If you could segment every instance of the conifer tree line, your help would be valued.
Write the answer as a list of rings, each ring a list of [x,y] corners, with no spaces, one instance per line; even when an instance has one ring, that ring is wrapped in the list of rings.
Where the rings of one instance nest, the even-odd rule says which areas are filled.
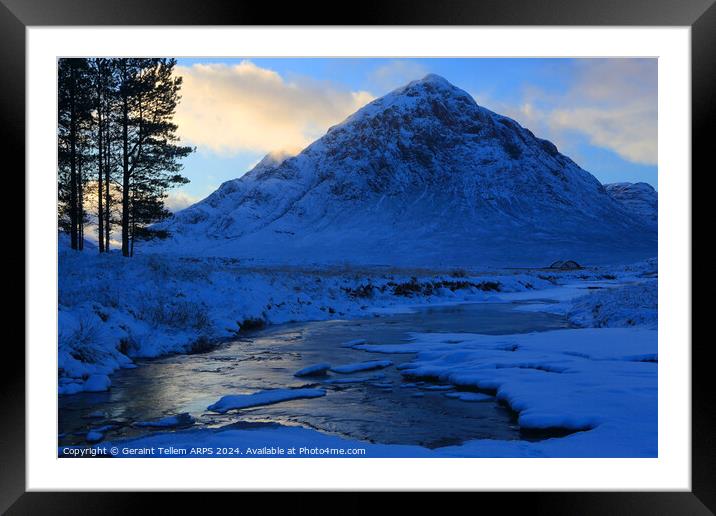
[[[109,252],[112,231],[121,230],[121,249],[124,256],[133,256],[136,240],[167,237],[166,233],[152,228],[152,224],[164,219],[170,215],[164,204],[168,189],[189,182],[181,173],[181,159],[193,152],[192,148],[180,145],[173,119],[180,96],[182,79],[174,74],[176,60],[163,58],[64,58],[58,60],[58,223],[61,230],[69,234],[72,249],[82,250],[87,225],[92,222],[96,225],[99,252]]]

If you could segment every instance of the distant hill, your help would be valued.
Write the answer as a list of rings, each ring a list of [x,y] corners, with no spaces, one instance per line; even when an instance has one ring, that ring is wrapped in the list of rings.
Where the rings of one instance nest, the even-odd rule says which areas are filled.
[[[622,182],[620,183],[613,183],[604,185],[608,194],[618,202],[630,213],[645,220],[654,226],[655,229],[658,224],[658,195],[655,189],[651,185],[641,182],[636,183]]]

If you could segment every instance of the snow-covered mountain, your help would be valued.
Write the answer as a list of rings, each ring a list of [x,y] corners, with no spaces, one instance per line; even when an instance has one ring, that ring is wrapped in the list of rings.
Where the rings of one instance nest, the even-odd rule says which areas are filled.
[[[656,255],[656,232],[654,226],[628,214],[624,207],[610,196],[598,180],[559,152],[551,142],[538,138],[513,120],[478,106],[472,96],[432,73],[366,105],[294,157],[269,156],[241,178],[226,182],[210,196],[162,224],[174,235],[167,241],[154,244],[151,249],[177,253],[240,257],[275,263],[344,263],[440,266],[477,265],[517,266],[550,264],[557,259],[573,259],[584,264],[632,261]]]
[[[635,216],[640,217],[652,224],[656,227],[658,220],[658,195],[655,189],[647,183],[639,182],[640,183],[619,182],[604,185],[607,192],[610,196],[623,205],[624,208]]]

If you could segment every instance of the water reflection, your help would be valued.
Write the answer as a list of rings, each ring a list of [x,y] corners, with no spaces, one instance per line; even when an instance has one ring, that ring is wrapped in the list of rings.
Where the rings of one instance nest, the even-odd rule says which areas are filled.
[[[172,356],[139,362],[140,367],[114,374],[112,389],[106,393],[84,393],[60,398],[60,444],[81,444],[89,428],[111,424],[117,427],[106,434],[108,438],[126,437],[146,433],[148,429],[131,427],[132,422],[187,412],[196,418],[196,427],[215,427],[229,424],[274,423],[303,426],[371,442],[413,444],[436,447],[478,438],[518,439],[520,434],[509,413],[495,402],[466,402],[445,396],[445,390],[432,390],[429,385],[404,380],[394,365],[383,370],[343,375],[331,374],[331,378],[382,375],[371,382],[344,384],[322,384],[329,392],[322,398],[298,400],[221,415],[206,412],[206,407],[223,395],[244,393],[273,388],[297,387],[321,383],[321,379],[295,378],[293,372],[312,364],[326,362],[335,365],[379,358],[391,359],[397,366],[413,357],[409,354],[376,355],[341,346],[343,342],[359,338],[375,344],[404,343],[410,340],[409,332],[470,332],[492,334],[505,334],[548,330],[568,326],[563,318],[551,314],[517,311],[507,304],[470,304],[424,308],[411,313],[347,321],[338,320],[289,324],[269,328],[205,354]]]

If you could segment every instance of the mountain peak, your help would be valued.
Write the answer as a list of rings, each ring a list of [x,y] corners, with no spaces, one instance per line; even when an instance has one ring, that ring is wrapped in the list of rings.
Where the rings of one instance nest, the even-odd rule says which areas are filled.
[[[410,82],[369,103],[347,118],[341,123],[329,129],[329,133],[334,129],[380,117],[390,112],[403,114],[412,119],[417,112],[421,116],[431,113],[441,112],[437,116],[449,114],[458,118],[464,115],[468,111],[473,114],[480,112],[483,118],[488,111],[476,104],[473,98],[470,94],[451,83],[440,75],[430,73],[422,78]]]
[[[400,96],[405,95],[410,96],[414,96],[416,90],[420,90],[425,95],[429,97],[434,96],[444,96],[467,97],[472,100],[472,96],[463,90],[453,84],[443,77],[433,73],[429,73],[421,79],[414,80],[388,94],[386,97],[393,95]]]
[[[203,252],[264,259],[280,256],[288,260],[340,262],[345,259],[374,264],[447,265],[484,264],[541,264],[559,247],[559,254],[587,263],[628,257],[637,259],[653,255],[656,238],[655,226],[642,217],[628,217],[627,204],[608,192],[598,180],[560,152],[552,143],[541,139],[515,121],[477,105],[471,95],[440,76],[432,73],[369,103],[293,157],[268,156],[249,173],[225,184],[207,199],[175,215],[164,225],[175,236],[163,244],[180,250],[199,241]]]
[[[279,150],[273,150],[268,153],[255,165],[254,169],[264,169],[273,168],[280,165],[282,163],[287,159],[296,155],[299,152],[285,149],[281,149]]]
[[[420,83],[429,83],[431,84],[456,88],[453,84],[443,77],[437,74],[429,73],[422,78],[413,82]]]

